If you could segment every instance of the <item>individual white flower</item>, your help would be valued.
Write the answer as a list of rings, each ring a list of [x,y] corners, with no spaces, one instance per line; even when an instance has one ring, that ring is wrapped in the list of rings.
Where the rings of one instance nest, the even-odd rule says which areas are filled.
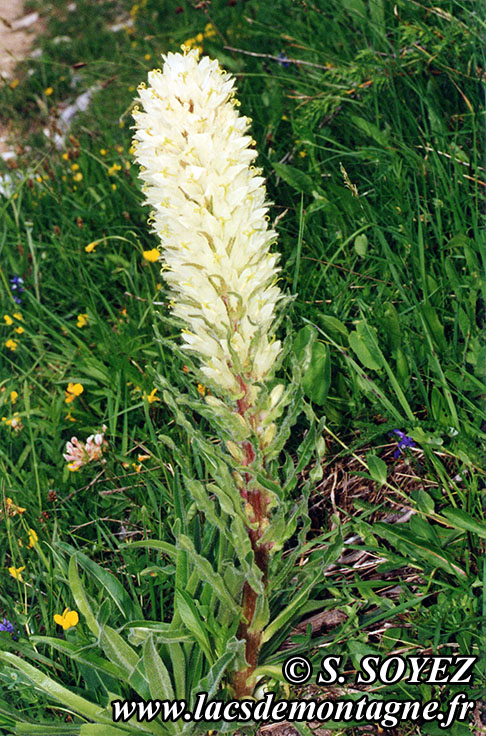
[[[235,78],[222,70],[217,61],[199,55],[198,50],[166,54],[163,70],[154,70],[148,74],[149,87],[139,86],[139,101],[143,109],[135,108],[135,157],[140,165],[146,202],[152,207],[150,221],[162,244],[163,277],[172,291],[172,314],[188,325],[182,333],[183,347],[197,354],[201,362],[201,369],[210,384],[234,399],[252,395],[251,384],[262,380],[270,374],[281,351],[281,343],[271,338],[276,306],[282,295],[277,283],[277,254],[269,252],[277,234],[268,226],[266,194],[260,170],[251,165],[258,154],[250,147],[253,141],[247,133],[250,120],[238,114],[234,94]]]

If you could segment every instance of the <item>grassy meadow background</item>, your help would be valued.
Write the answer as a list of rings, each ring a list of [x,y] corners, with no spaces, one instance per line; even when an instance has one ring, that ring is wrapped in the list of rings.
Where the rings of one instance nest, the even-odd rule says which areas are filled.
[[[486,730],[486,710],[479,701],[486,688],[486,525],[484,519],[486,328],[484,197],[486,185],[483,96],[486,68],[483,52],[485,21],[476,2],[396,0],[217,0],[198,2],[29,0],[25,8],[39,11],[47,23],[36,52],[0,88],[0,116],[15,132],[14,157],[3,163],[0,229],[0,621],[11,621],[14,631],[0,631],[0,649],[15,652],[73,690],[102,703],[108,689],[95,669],[34,640],[36,636],[57,637],[97,655],[84,621],[64,632],[53,616],[75,606],[68,581],[68,561],[76,549],[87,589],[103,620],[120,629],[131,619],[170,620],[175,584],[173,564],[160,553],[130,548],[129,541],[153,538],[170,541],[177,518],[196,539],[205,525],[183,490],[170,451],[157,435],[169,435],[200,475],[202,467],[155,385],[157,371],[178,387],[186,384],[183,362],[154,337],[154,324],[166,338],[172,334],[156,314],[167,309],[159,265],[150,257],[158,242],[149,228],[131,148],[131,110],[137,86],[160,61],[161,52],[197,45],[236,76],[242,114],[249,115],[279,234],[281,287],[296,296],[290,313],[296,354],[307,330],[317,330],[311,365],[304,379],[306,395],[317,415],[326,417],[323,466],[311,468],[316,485],[309,504],[311,534],[339,552],[311,597],[322,619],[310,619],[293,639],[297,650],[319,661],[323,650],[345,656],[349,673],[367,653],[478,655],[473,693],[478,702],[472,728]],[[80,721],[44,697],[21,671],[0,663],[0,733],[39,733],[28,726],[44,721],[75,728]],[[103,431],[108,444],[101,459],[72,472],[63,457],[67,441]],[[381,687],[383,697],[436,698],[440,686]],[[90,103],[65,132],[59,120],[67,106],[89,89]],[[434,724],[411,724],[390,734],[441,734]],[[295,451],[307,426],[303,417],[294,429],[288,448]],[[364,733],[363,727],[335,724],[335,735]],[[455,723],[452,736],[471,733],[469,724]],[[286,650],[270,653],[274,664],[285,659]],[[280,604],[296,593],[283,589]],[[205,386],[184,388],[197,396]],[[306,470],[293,489],[297,498]]]

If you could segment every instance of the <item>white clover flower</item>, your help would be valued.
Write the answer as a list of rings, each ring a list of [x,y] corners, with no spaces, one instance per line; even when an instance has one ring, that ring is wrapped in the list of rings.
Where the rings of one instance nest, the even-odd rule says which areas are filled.
[[[162,71],[154,70],[148,74],[149,86],[140,85],[138,98],[144,110],[135,109],[135,157],[140,165],[146,202],[152,207],[151,221],[162,245],[162,275],[172,291],[173,314],[184,321],[188,327],[182,333],[184,348],[197,354],[208,382],[234,399],[250,395],[250,385],[267,377],[281,351],[281,343],[270,337],[277,303],[282,297],[277,281],[277,254],[269,252],[277,234],[268,226],[266,194],[260,171],[251,165],[257,154],[250,146],[253,141],[247,133],[250,121],[235,110],[234,78],[222,70],[217,61],[199,55],[198,50],[183,53],[168,53]]]

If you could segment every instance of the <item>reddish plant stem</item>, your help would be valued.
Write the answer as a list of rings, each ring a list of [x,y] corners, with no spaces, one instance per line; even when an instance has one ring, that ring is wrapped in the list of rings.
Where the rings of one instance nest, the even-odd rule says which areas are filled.
[[[242,603],[242,617],[237,634],[238,638],[245,640],[245,655],[247,667],[233,673],[232,682],[235,698],[241,699],[252,695],[254,687],[253,673],[257,666],[263,631],[261,629],[254,631],[250,630],[258,599],[258,594],[246,581],[243,586]],[[253,514],[253,520],[257,525],[256,529],[250,529],[249,534],[256,564],[262,573],[262,582],[265,589],[267,580],[269,547],[259,541],[265,528],[263,522],[267,520],[267,509],[268,503],[264,489],[260,488],[250,490],[248,486],[251,480],[251,473],[247,472],[245,476],[246,488],[241,490],[241,495],[250,504]],[[243,416],[250,407],[247,401],[247,387],[242,378],[237,377],[244,394],[242,398],[237,401],[238,412]],[[245,453],[245,465],[250,466],[257,456],[251,442],[247,441],[243,446]]]

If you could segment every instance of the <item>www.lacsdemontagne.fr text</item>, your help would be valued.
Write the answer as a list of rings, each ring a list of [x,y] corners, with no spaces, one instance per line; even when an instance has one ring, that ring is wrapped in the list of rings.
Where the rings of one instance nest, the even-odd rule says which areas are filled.
[[[468,699],[465,693],[456,693],[443,710],[438,699],[422,703],[414,700],[399,701],[369,699],[366,694],[355,700],[275,700],[275,693],[268,693],[262,700],[234,700],[226,702],[209,698],[207,693],[197,693],[194,706],[191,711],[186,700],[115,700],[111,702],[113,722],[126,722],[133,718],[138,722],[148,722],[156,718],[163,722],[173,722],[181,719],[187,722],[199,722],[216,723],[221,721],[242,723],[289,722],[330,721],[376,723],[385,728],[392,728],[405,721],[418,722],[436,721],[441,728],[449,728],[453,721],[465,721],[476,703]]]

